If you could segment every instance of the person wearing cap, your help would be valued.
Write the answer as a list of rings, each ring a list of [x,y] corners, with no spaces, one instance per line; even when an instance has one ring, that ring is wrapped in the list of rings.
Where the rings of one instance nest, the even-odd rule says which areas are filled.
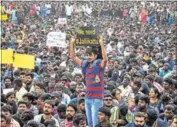
[[[88,58],[87,60],[81,60],[75,56],[75,45],[74,47],[75,40],[73,37],[70,44],[70,50],[69,48],[70,53],[69,53],[73,61],[79,65],[81,68],[82,66],[82,72],[86,72],[86,75],[84,75],[86,84],[86,93],[85,98],[86,114],[88,122],[88,126],[93,127],[98,123],[98,119],[96,117],[98,113],[99,108],[103,105],[104,89],[104,76],[103,74],[104,70],[107,60],[107,55],[103,42],[103,38],[101,37],[99,41],[101,48],[101,54],[103,58],[97,66],[99,69],[99,77],[100,81],[99,83],[95,83],[95,76],[93,70],[93,62],[97,59],[98,55],[96,51],[91,48],[88,48],[87,52]],[[88,63],[88,66],[85,66],[84,63]],[[85,70],[87,71],[84,71]],[[92,80],[89,80],[90,79]]]
[[[54,105],[52,101],[50,100],[46,100],[44,103],[43,114],[38,115],[34,117],[34,120],[40,123],[44,124],[45,122],[46,121],[52,119],[55,121],[55,126],[58,127],[59,127],[59,124],[57,120],[58,119],[54,119],[56,118],[52,116],[52,111],[54,107]]]
[[[163,68],[160,70],[159,75],[161,77],[163,77],[172,71],[169,69],[169,64],[168,63],[164,63]]]
[[[101,107],[100,109],[99,107],[98,116],[97,115],[99,122],[95,127],[114,127],[110,124],[109,120],[111,116],[111,112],[109,108],[105,107]]]

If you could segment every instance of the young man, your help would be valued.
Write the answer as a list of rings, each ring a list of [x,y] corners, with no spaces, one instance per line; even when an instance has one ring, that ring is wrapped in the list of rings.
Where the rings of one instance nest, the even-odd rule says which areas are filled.
[[[1,108],[1,110],[3,111],[1,112],[5,114],[7,119],[6,124],[7,127],[20,127],[20,125],[17,121],[12,118],[12,107],[10,105],[6,105]]]
[[[111,112],[109,108],[105,107],[101,107],[99,110],[98,114],[98,118],[100,123],[95,126],[96,127],[112,127],[112,126],[109,121],[109,119],[111,116]]]
[[[46,100],[44,104],[43,113],[43,114],[38,115],[34,117],[34,120],[40,123],[44,124],[45,122],[46,121],[52,119],[55,121],[55,126],[58,127],[59,127],[59,123],[58,123],[57,119],[55,119],[52,115],[52,113],[54,106],[53,102],[50,100]]]
[[[84,114],[79,113],[75,115],[73,119],[73,123],[74,127],[87,127],[86,122],[86,118]]]
[[[129,124],[125,126],[127,127],[149,127],[145,124],[146,116],[145,117],[144,113],[141,112],[137,112],[134,118],[134,122],[133,122]]]
[[[99,70],[99,76],[100,82],[98,83],[96,82],[95,84],[95,77],[93,69],[93,63],[97,58],[97,51],[95,51],[90,48],[86,51],[87,55],[87,60],[82,61],[78,58],[75,55],[75,49],[74,45],[75,39],[73,39],[71,40],[70,49],[70,55],[73,61],[79,65],[81,67],[85,66],[84,65],[84,63],[88,63],[88,65],[81,69],[84,70],[85,70],[86,93],[85,98],[86,96],[85,102],[86,110],[86,114],[88,122],[88,126],[91,127],[95,127],[96,124],[98,124],[98,120],[96,117],[98,113],[99,108],[103,106],[104,88],[104,70],[107,60],[107,54],[105,48],[104,49],[103,39],[101,38],[99,42],[101,47],[101,51],[103,59],[97,64],[97,66]]]

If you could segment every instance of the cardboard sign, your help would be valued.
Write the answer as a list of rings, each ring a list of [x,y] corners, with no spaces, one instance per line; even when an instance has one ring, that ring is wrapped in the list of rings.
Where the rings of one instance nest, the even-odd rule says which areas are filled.
[[[16,53],[15,55],[14,53],[14,59],[13,66],[19,68],[34,69],[35,65],[35,57],[32,55],[20,54]]]
[[[66,33],[64,32],[50,32],[47,36],[47,38],[46,45],[52,47],[66,47],[67,46],[66,43]]]
[[[76,46],[99,46],[99,41],[98,36],[99,32],[98,34],[98,29],[93,27],[82,27],[78,29],[77,32]]]
[[[1,50],[0,53],[0,59],[2,64],[12,64],[13,62],[13,50],[9,49],[5,50]]]
[[[7,14],[1,14],[1,21],[5,21],[9,19],[8,18]]]
[[[67,24],[67,19],[65,18],[59,18],[58,20],[58,24]]]

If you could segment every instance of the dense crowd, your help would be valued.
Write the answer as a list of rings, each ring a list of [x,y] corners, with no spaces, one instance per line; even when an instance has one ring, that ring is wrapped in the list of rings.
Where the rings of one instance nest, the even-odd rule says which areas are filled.
[[[87,111],[85,107],[85,98],[86,84],[82,68],[75,63],[73,61],[69,55],[69,47],[71,39],[75,37],[77,28],[84,26],[90,26],[99,28],[100,35],[102,35],[108,58],[104,72],[104,88],[103,107],[99,108],[98,115],[93,117],[99,121],[95,127],[177,127],[177,60],[176,56],[177,34],[177,2],[141,2],[103,1],[71,2],[63,1],[57,2],[36,2],[1,2],[1,14],[7,14],[8,19],[4,21],[1,20],[1,49],[12,49],[14,53],[29,54],[35,56],[35,65],[34,69],[15,68],[12,64],[1,64],[1,127],[93,127],[88,125]],[[67,48],[46,46],[47,33],[54,31],[61,31],[66,33],[66,38]],[[83,60],[87,59],[86,53],[87,47],[76,47],[75,51],[77,57]],[[67,24],[58,24],[58,18],[67,18]]]

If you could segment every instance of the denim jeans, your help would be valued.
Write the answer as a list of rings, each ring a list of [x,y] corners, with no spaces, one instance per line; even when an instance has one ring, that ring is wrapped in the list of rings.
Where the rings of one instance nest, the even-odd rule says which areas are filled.
[[[99,108],[103,106],[103,99],[92,99],[86,98],[85,101],[86,115],[88,123],[88,127],[94,127],[99,123],[98,120],[97,115],[98,117],[98,112]]]

